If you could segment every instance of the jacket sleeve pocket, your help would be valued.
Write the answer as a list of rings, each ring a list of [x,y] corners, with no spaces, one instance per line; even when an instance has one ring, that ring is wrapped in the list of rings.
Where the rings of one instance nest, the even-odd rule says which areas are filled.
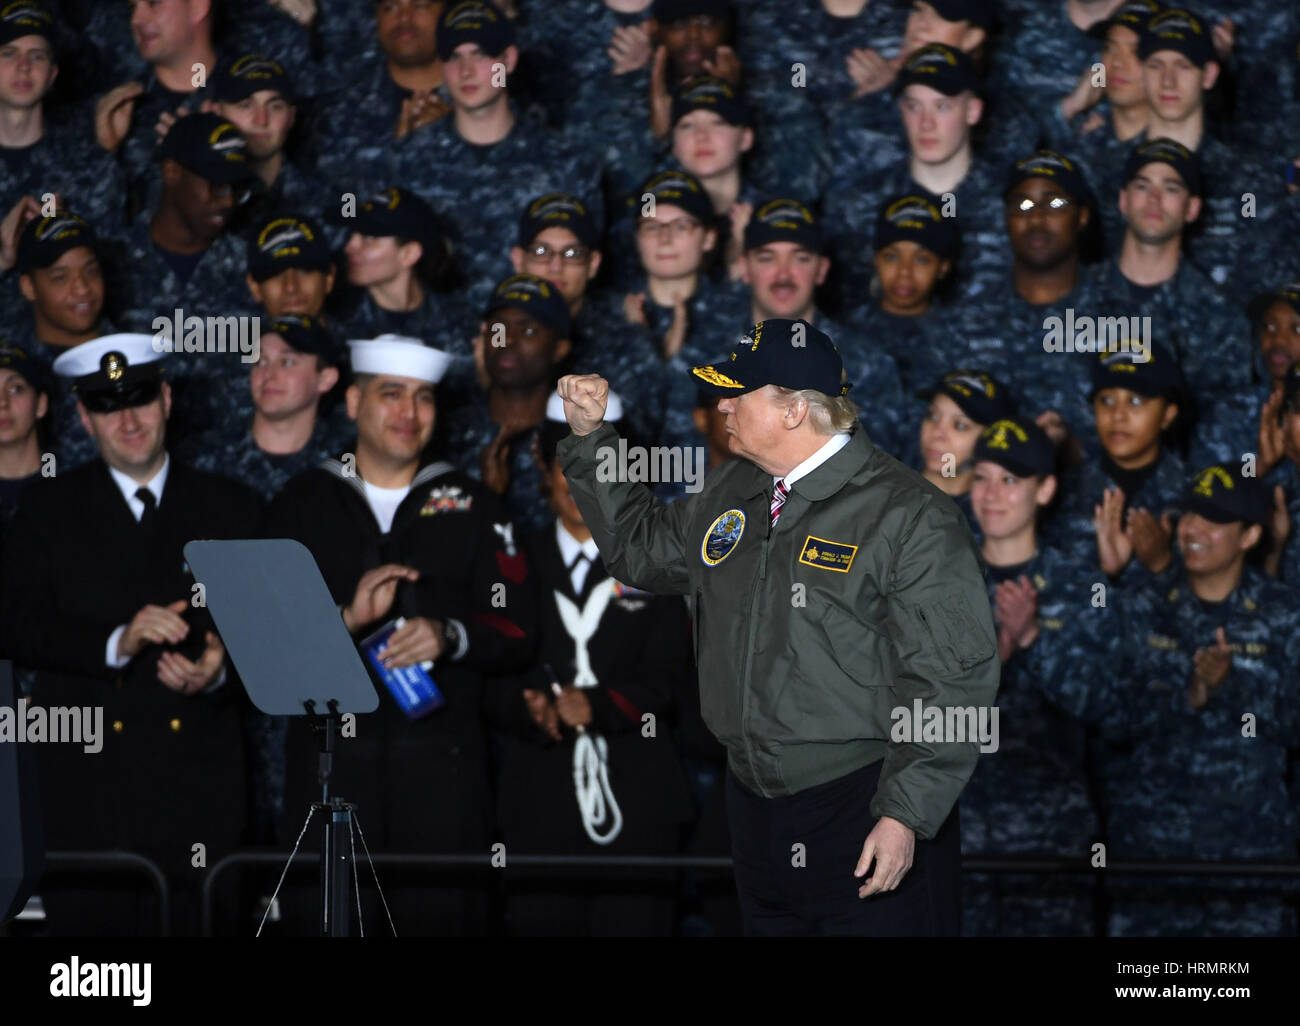
[[[915,615],[933,647],[933,651],[947,670],[953,673],[964,671],[988,659],[995,651],[987,630],[982,628],[964,594],[954,594],[916,607]]]

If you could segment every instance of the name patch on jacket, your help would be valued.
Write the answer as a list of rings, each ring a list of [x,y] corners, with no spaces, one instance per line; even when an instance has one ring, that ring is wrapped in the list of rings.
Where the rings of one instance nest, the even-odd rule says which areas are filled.
[[[848,573],[859,546],[829,540],[808,535],[798,561],[814,567]]]
[[[472,503],[472,497],[464,492],[459,486],[434,486],[420,512],[420,516],[428,516],[446,512],[470,511]]]
[[[745,518],[744,511],[737,509],[731,509],[718,516],[706,531],[701,548],[701,559],[707,566],[716,566],[726,559],[737,546],[744,530]]]

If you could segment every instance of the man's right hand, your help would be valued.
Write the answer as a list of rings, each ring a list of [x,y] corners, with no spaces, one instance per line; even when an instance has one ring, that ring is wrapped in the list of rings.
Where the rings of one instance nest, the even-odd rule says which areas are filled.
[[[19,240],[24,229],[31,221],[42,216],[42,205],[34,196],[24,195],[4,217],[0,225],[0,272],[6,272],[16,265]],[[56,209],[58,205],[58,195],[55,194]]]
[[[566,418],[573,432],[580,436],[589,435],[602,424],[606,409],[609,390],[609,382],[597,374],[582,375],[568,375],[561,378],[558,384],[558,393],[563,399]]]
[[[391,608],[398,584],[403,580],[416,581],[420,574],[413,568],[397,564],[386,564],[365,573],[358,582],[352,602],[341,611],[346,628],[353,633],[384,616]]]
[[[189,631],[189,626],[181,615],[189,604],[184,598],[164,606],[146,605],[137,612],[118,641],[117,654],[120,659],[132,659],[149,644],[168,644],[177,645],[184,641]]]
[[[144,87],[140,82],[132,81],[114,88],[99,99],[95,109],[95,127],[97,143],[104,149],[110,152],[116,151],[129,131],[136,101],[144,91]]]

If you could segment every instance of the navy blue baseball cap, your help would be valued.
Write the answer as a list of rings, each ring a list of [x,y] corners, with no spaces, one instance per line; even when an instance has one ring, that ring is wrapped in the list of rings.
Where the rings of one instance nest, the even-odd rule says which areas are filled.
[[[697,390],[720,396],[740,395],[768,385],[794,390],[814,390],[833,397],[846,395],[850,386],[844,382],[844,366],[839,352],[829,336],[804,320],[770,319],[755,324],[748,334],[742,337],[724,362],[692,367],[690,372],[697,380]]]
[[[711,201],[703,186],[695,176],[684,170],[673,170],[659,173],[644,183],[638,193],[629,199],[639,213],[641,205],[641,198],[647,194],[654,197],[656,208],[660,204],[674,205],[690,214],[707,226],[717,219]]]
[[[708,16],[723,20],[729,19],[731,12],[731,0],[653,0],[652,9],[652,17],[661,26],[677,21],[696,16]]]
[[[964,51],[939,43],[931,43],[919,48],[907,59],[898,75],[895,88],[900,95],[909,85],[918,84],[925,85],[945,95],[956,96],[968,91],[979,93],[980,82],[971,58]]]
[[[234,124],[214,113],[196,112],[177,119],[159,146],[159,155],[162,160],[174,160],[191,172],[216,184],[233,185],[252,181],[256,177],[248,161],[247,143]]]
[[[375,237],[392,237],[420,242],[429,253],[447,245],[446,236],[440,220],[430,205],[411,191],[398,187],[390,187],[369,197],[357,206],[354,216],[350,217],[331,211],[329,219],[334,223],[366,236]]]
[[[750,126],[753,120],[748,110],[733,86],[725,80],[714,76],[703,75],[690,78],[679,86],[673,95],[671,111],[671,121],[674,125],[687,114],[697,110],[709,110],[719,115],[727,123],[734,126]]]
[[[969,417],[978,424],[988,425],[1000,420],[1009,420],[1017,418],[1017,409],[1006,388],[1002,383],[985,372],[966,369],[961,369],[944,374],[932,387],[916,393],[918,398],[929,400],[940,394],[947,396]]]
[[[287,73],[282,65],[271,57],[261,54],[246,54],[227,64],[219,66],[213,82],[213,94],[218,102],[239,102],[259,91],[270,90],[276,92],[292,104],[295,95]]]
[[[7,341],[0,340],[0,368],[12,370],[24,378],[35,392],[52,396],[55,386],[53,375],[49,368],[40,360],[34,357],[23,349]]]
[[[993,22],[993,6],[990,0],[929,0],[930,5],[943,20],[951,22],[967,21],[978,27],[989,29]]]
[[[529,274],[515,274],[501,281],[494,290],[484,310],[484,319],[489,319],[492,313],[501,309],[512,308],[524,311],[540,323],[552,329],[558,338],[568,338],[571,328],[567,304],[557,289],[545,279]]]
[[[1152,344],[1144,352],[1138,341],[1122,340],[1121,351],[1099,353],[1091,371],[1090,402],[1102,389],[1119,388],[1150,398],[1162,398],[1177,402],[1183,394],[1184,384],[1182,373],[1174,356],[1165,348]]]
[[[247,248],[248,273],[256,282],[263,282],[289,269],[326,272],[334,265],[331,249],[321,227],[312,219],[295,214],[278,214],[265,219],[257,225],[249,236]]]
[[[485,0],[464,0],[448,4],[439,19],[436,32],[436,50],[441,61],[448,61],[459,45],[466,43],[476,43],[483,53],[490,56],[497,56],[517,41],[513,23],[496,5]]]
[[[1043,178],[1056,184],[1073,199],[1080,203],[1089,204],[1092,200],[1092,194],[1079,166],[1067,156],[1050,149],[1040,149],[1016,161],[1009,170],[1007,182],[1003,193],[1004,197],[1029,178]]]
[[[1018,418],[1004,418],[992,422],[984,428],[975,444],[971,462],[990,461],[1002,467],[1017,477],[1045,476],[1054,474],[1056,469],[1056,450],[1048,435],[1034,421]]]
[[[752,250],[774,242],[791,242],[816,253],[822,253],[823,241],[819,221],[809,208],[798,200],[787,198],[777,198],[764,203],[753,212],[745,228],[743,242],[746,250]]]
[[[98,241],[91,225],[77,214],[64,210],[56,210],[54,216],[35,218],[24,227],[19,239],[15,266],[21,275],[33,269],[44,269],[55,263],[63,254],[72,249],[85,246],[98,253]]]
[[[1129,29],[1140,37],[1145,33],[1146,27],[1153,17],[1162,10],[1162,5],[1155,0],[1126,0],[1111,16],[1094,23],[1085,32],[1093,39],[1104,40],[1112,27],[1121,26]]]
[[[321,318],[297,314],[285,314],[263,326],[263,334],[275,334],[281,337],[287,345],[299,353],[317,356],[331,366],[340,367],[343,363],[344,348],[340,340]]]
[[[1144,61],[1154,53],[1167,50],[1178,52],[1199,68],[1216,59],[1210,29],[1203,20],[1186,9],[1178,8],[1167,8],[1160,11],[1149,20],[1140,36],[1138,47],[1138,58]]]
[[[878,210],[873,239],[873,251],[877,252],[898,241],[911,241],[929,250],[941,258],[950,259],[956,254],[959,242],[959,234],[955,219],[944,217],[933,198],[921,193],[908,193],[886,200]]]
[[[1180,513],[1194,513],[1216,523],[1248,522],[1267,526],[1272,506],[1269,489],[1257,477],[1244,475],[1242,466],[1237,464],[1214,464],[1200,471],[1193,480],[1179,504]]]
[[[599,245],[599,234],[594,220],[586,205],[578,198],[566,193],[552,192],[536,198],[529,204],[520,220],[518,236],[518,243],[522,248],[530,245],[540,232],[552,226],[571,230],[582,245],[593,248]]]
[[[5,45],[17,39],[32,35],[42,36],[53,47],[55,43],[53,18],[45,5],[28,0],[15,0],[0,7],[0,45]]]
[[[1203,196],[1203,180],[1199,157],[1180,143],[1170,139],[1160,138],[1146,141],[1135,147],[1129,154],[1125,162],[1123,180],[1126,186],[1146,166],[1153,163],[1165,163],[1172,167],[1182,178],[1192,196]]]
[[[1251,321],[1257,322],[1274,302],[1284,302],[1300,315],[1300,282],[1292,282],[1279,287],[1257,295],[1251,299],[1247,306],[1248,315]]]

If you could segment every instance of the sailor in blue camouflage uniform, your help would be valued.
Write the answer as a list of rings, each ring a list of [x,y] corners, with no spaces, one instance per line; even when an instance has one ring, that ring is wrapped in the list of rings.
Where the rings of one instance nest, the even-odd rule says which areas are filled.
[[[597,224],[603,223],[598,162],[589,154],[570,148],[561,136],[525,114],[507,95],[507,78],[519,60],[513,26],[493,5],[479,0],[448,6],[438,26],[437,44],[446,72],[446,82],[453,107],[452,114],[422,130],[418,149],[397,153],[397,178],[436,209],[446,221],[467,283],[465,297],[468,310],[481,309],[499,275],[501,257],[515,240],[519,210],[542,191],[566,191],[583,198]]]
[[[661,166],[668,148],[666,137],[671,125],[671,96],[687,79],[704,74],[717,74],[739,87],[739,66],[726,44],[730,37],[735,14],[730,0],[655,0],[646,14],[653,18],[650,52],[643,58],[644,44],[630,46],[639,52],[616,64],[609,74],[598,74],[583,81],[571,102],[565,121],[566,133],[578,149],[597,154],[602,171],[606,206],[617,207],[656,166]],[[651,95],[661,97],[664,122],[656,131],[653,123]]]
[[[835,227],[830,253],[839,268],[838,287],[847,305],[864,301],[871,276],[869,232],[885,197],[920,191],[927,192],[943,216],[959,217],[963,242],[955,273],[955,284],[963,295],[978,296],[994,287],[1007,271],[1006,238],[998,196],[1001,190],[1000,171],[976,155],[972,147],[972,130],[982,115],[983,103],[977,94],[978,82],[969,56],[948,46],[933,44],[919,49],[905,64],[896,81],[904,127],[909,137],[909,155],[891,167],[868,173],[852,165],[838,166],[826,192],[824,220]]]
[[[428,126],[448,117],[452,106],[436,44],[438,19],[445,5],[438,3],[358,3],[346,18],[358,22],[367,15],[366,24],[352,24],[356,35],[335,37],[327,60],[336,66],[332,85],[319,95],[314,141],[319,175],[331,185],[332,202],[338,202],[340,194],[366,195],[401,179],[403,156],[410,150],[415,161],[427,149]],[[326,23],[337,19],[322,10],[321,30],[327,36]]]
[[[1250,550],[1259,544],[1270,512],[1267,490],[1235,464],[1210,466],[1199,473],[1185,494],[1177,532],[1181,564],[1172,581],[1147,598],[1132,630],[1121,679],[1156,716],[1130,730],[1131,747],[1115,750],[1107,770],[1111,858],[1131,858],[1293,861],[1298,830],[1286,787],[1286,751],[1300,735],[1300,617],[1294,593],[1266,577],[1248,562]],[[1112,881],[1111,934],[1119,936],[1277,936],[1295,933],[1295,911],[1282,902],[1295,885],[1247,878],[1116,878]]]
[[[1183,250],[1184,230],[1200,214],[1203,188],[1198,157],[1174,140],[1157,139],[1139,145],[1130,153],[1124,168],[1125,185],[1120,197],[1127,227],[1117,256],[1102,263],[1096,272],[1094,301],[1099,315],[1107,317],[1151,317],[1151,335],[1173,348],[1193,399],[1208,409],[1220,391],[1249,385],[1252,362],[1244,319],[1212,281],[1192,264]]]
[[[267,317],[276,318],[289,313],[316,317],[323,312],[337,278],[333,254],[324,227],[315,220],[287,208],[276,211],[253,223],[246,237],[247,271],[245,280],[251,296]]]
[[[97,459],[98,447],[83,425],[77,411],[77,399],[70,389],[60,387],[52,362],[70,347],[98,338],[112,330],[105,318],[105,253],[90,224],[74,213],[60,210],[52,217],[37,218],[28,223],[19,238],[15,271],[21,293],[29,304],[21,319],[13,321],[12,340],[41,364],[50,374],[48,430],[59,470],[73,469]]]
[[[1082,243],[1095,217],[1096,203],[1077,163],[1068,156],[1045,148],[1019,158],[1008,171],[1003,196],[1003,208],[1012,268],[997,290],[957,305],[952,313],[958,341],[973,353],[966,363],[976,364],[973,354],[1002,344],[1006,377],[1021,411],[1046,429],[1057,445],[1069,441],[1072,453],[1092,438],[1092,418],[1087,396],[1090,367],[1087,352],[1076,351],[1075,340],[1062,337],[1073,320],[1069,311],[1094,313],[1090,276],[1082,261]]]
[[[1046,535],[1051,543],[1071,552],[1076,562],[1134,586],[1167,569],[1172,555],[1172,517],[1187,480],[1183,462],[1168,442],[1185,389],[1175,361],[1167,349],[1154,343],[1148,350],[1104,353],[1083,357],[1092,363],[1089,398],[1096,423],[1091,433],[1099,444],[1100,455],[1088,456],[1063,478],[1063,499]]]
[[[392,186],[358,202],[354,211],[332,220],[349,231],[344,248],[346,276],[350,288],[342,292],[332,307],[334,315],[351,338],[371,339],[385,333],[417,338],[456,357],[442,383],[453,390],[465,387],[472,376],[472,354],[468,338],[471,322],[462,298],[450,283],[456,263],[443,219],[425,201],[408,189]]]
[[[871,339],[893,357],[905,395],[911,396],[960,363],[1005,376],[1004,342],[999,334],[979,346],[971,345],[948,322],[961,308],[943,308],[937,295],[944,289],[961,241],[956,218],[944,218],[930,196],[918,192],[886,198],[878,213],[873,237],[874,277],[866,301],[842,312],[841,319],[858,337]],[[904,429],[906,443],[914,440],[914,423]]]
[[[60,203],[78,209],[108,233],[118,232],[125,224],[125,179],[113,159],[82,132],[79,124],[60,124],[47,116],[45,101],[59,71],[59,56],[55,49],[57,33],[53,18],[43,6],[32,2],[9,3],[0,8],[0,120],[0,193],[6,210],[25,193],[41,199],[48,194],[58,194]]]
[[[1292,364],[1285,376],[1281,393],[1281,404],[1274,431],[1270,424],[1268,449],[1261,443],[1261,462],[1259,468],[1271,496],[1272,509],[1265,566],[1266,572],[1288,586],[1293,592],[1300,587],[1300,502],[1300,361]],[[1278,458],[1271,470],[1265,461],[1265,451],[1269,458]],[[1261,424],[1261,442],[1265,442],[1265,429]],[[1300,804],[1300,790],[1295,796]]]
[[[793,198],[772,199],[756,209],[745,229],[742,281],[747,287],[746,305],[736,330],[742,334],[751,325],[772,319],[803,320],[828,336],[839,350],[848,378],[852,398],[871,420],[873,443],[897,456],[904,442],[902,421],[906,404],[897,366],[882,337],[863,333],[827,317],[816,304],[816,290],[825,283],[831,264],[825,255],[821,224],[808,207]]]
[[[1047,434],[1029,419],[1006,419],[986,426],[974,448],[971,502],[981,529],[985,575],[997,630],[1002,669],[998,692],[997,749],[983,752],[960,799],[963,853],[1062,856],[1084,861],[1098,835],[1098,818],[1087,791],[1086,726],[1048,699],[1037,685],[1044,663],[1072,659],[1083,666],[1095,641],[1092,631],[1099,621],[1091,604],[1093,573],[1042,540],[1037,523],[1057,495],[1056,450]],[[1089,882],[1078,876],[967,875],[963,883],[963,933],[968,936],[1078,936],[1092,933],[1092,905]]]
[[[1208,25],[1184,9],[1165,9],[1149,22],[1139,42],[1138,56],[1144,63],[1144,84],[1153,115],[1149,129],[1134,142],[1163,138],[1174,139],[1195,153],[1204,184],[1200,224],[1187,234],[1186,251],[1192,262],[1229,295],[1250,295],[1256,290],[1257,252],[1273,243],[1284,198],[1281,163],[1270,169],[1242,146],[1230,146],[1211,134],[1205,103],[1204,81],[1213,82],[1218,67]],[[1111,179],[1112,193],[1124,184]]]
[[[662,391],[659,386],[661,361],[647,328],[627,322],[621,295],[595,286],[605,255],[599,231],[583,201],[567,193],[547,193],[531,201],[521,214],[517,242],[509,253],[514,272],[532,274],[550,281],[568,304],[572,350],[566,363],[577,373],[598,373],[624,398],[628,422],[635,436],[646,439],[658,438],[662,425]]]
[[[559,370],[570,352],[571,327],[564,298],[546,279],[519,273],[498,283],[483,312],[485,343],[483,361],[488,384],[485,392],[476,392],[444,415],[446,440],[443,444],[447,459],[501,497],[517,530],[525,533],[542,529],[550,514],[541,490],[539,469],[533,454],[533,433],[545,420],[547,402],[554,391]]]

